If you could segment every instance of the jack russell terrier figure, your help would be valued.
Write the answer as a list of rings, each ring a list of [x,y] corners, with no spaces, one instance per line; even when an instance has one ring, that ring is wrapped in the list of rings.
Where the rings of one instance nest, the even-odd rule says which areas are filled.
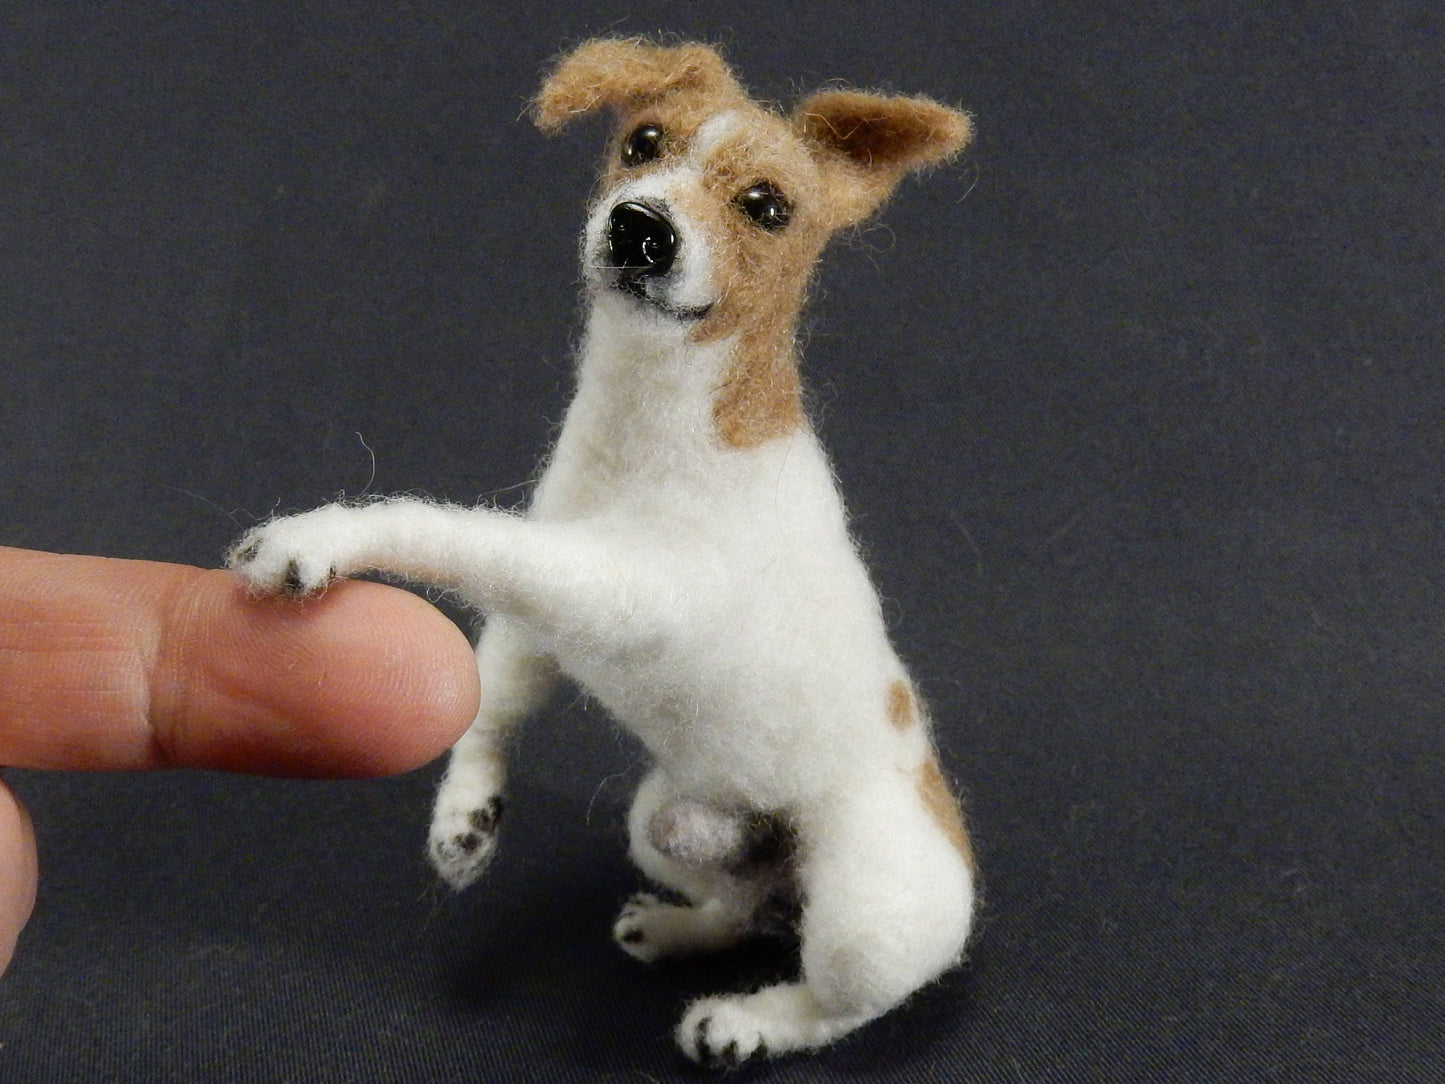
[[[631,858],[669,896],[635,895],[613,927],[621,949],[644,961],[722,949],[790,917],[800,937],[800,977],[750,993],[701,998],[688,1007],[675,1034],[688,1057],[719,1067],[826,1044],[890,1010],[961,959],[975,906],[975,867],[962,816],[939,767],[923,703],[889,643],[877,596],[849,533],[836,481],[801,404],[795,328],[813,267],[830,234],[866,219],[904,175],[957,153],[971,134],[967,116],[929,100],[826,89],[783,116],[750,100],[718,55],[706,46],[599,39],[563,58],[534,101],[534,120],[547,132],[604,108],[617,119],[582,242],[588,307],[574,401],[525,515],[401,498],[330,506],[261,524],[235,546],[229,564],[258,593],[318,593],[334,579],[374,569],[447,589],[488,617],[477,648],[484,702],[474,724],[455,746],[436,803],[428,853],[443,878],[460,889],[479,877],[493,852],[503,800],[507,738],[563,674],[598,701],[647,748],[653,761],[629,815]]]

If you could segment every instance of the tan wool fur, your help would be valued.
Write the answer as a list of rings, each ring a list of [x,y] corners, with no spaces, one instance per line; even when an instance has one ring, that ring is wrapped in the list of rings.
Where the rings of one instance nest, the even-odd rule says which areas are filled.
[[[972,846],[959,805],[942,774],[936,759],[929,758],[920,768],[918,783],[920,794],[925,806],[949,840],[971,869],[976,869]]]
[[[767,180],[796,195],[802,211],[783,245],[763,236],[736,215],[704,210],[710,234],[725,259],[719,261],[719,300],[694,333],[699,342],[740,334],[730,369],[713,405],[714,419],[720,439],[735,448],[751,448],[787,433],[804,421],[794,341],[796,321],[816,259],[830,235],[873,212],[905,173],[945,160],[969,141],[972,126],[965,115],[923,98],[888,98],[858,92],[828,91],[811,96],[787,119],[751,101],[714,52],[701,46],[665,47],[636,39],[587,43],[563,60],[533,103],[533,115],[542,128],[552,131],[587,113],[606,108],[618,115],[616,147],[641,124],[656,124],[668,137],[654,170],[686,152],[704,122],[727,110],[747,117],[710,155],[704,188],[730,196],[755,181]],[[613,152],[604,171],[604,189],[615,187],[624,172]]]
[[[889,685],[886,711],[889,722],[896,730],[904,731],[916,724],[917,720],[912,695],[905,681],[896,680]]]
[[[967,117],[930,100],[831,89],[809,97],[790,116],[753,101],[710,47],[602,39],[562,57],[532,104],[534,121],[547,132],[602,111],[614,125],[581,240],[587,326],[578,352],[575,395],[525,514],[404,498],[328,506],[261,525],[236,544],[228,561],[254,591],[299,595],[322,590],[334,578],[376,569],[443,588],[487,617],[476,649],[483,705],[452,753],[433,811],[427,850],[438,873],[459,890],[482,876],[497,845],[511,736],[522,720],[541,711],[560,677],[569,678],[631,735],[651,763],[628,813],[629,854],[644,876],[672,894],[639,893],[624,905],[612,929],[618,947],[644,963],[717,950],[774,931],[782,915],[797,914],[799,977],[751,991],[696,999],[674,1032],[686,1056],[716,1068],[823,1046],[888,1012],[961,960],[973,923],[976,869],[963,817],[939,765],[929,714],[891,645],[878,597],[852,539],[832,468],[804,413],[796,334],[814,266],[832,234],[870,215],[905,174],[954,155],[970,137]]]
[[[637,39],[623,40],[603,39],[587,43],[566,56],[546,82],[533,104],[533,117],[542,130],[553,132],[576,117],[604,108],[634,107],[648,100],[684,89],[701,89],[714,98],[730,91],[741,98],[741,91],[719,56],[708,47],[694,44],[665,49]]]

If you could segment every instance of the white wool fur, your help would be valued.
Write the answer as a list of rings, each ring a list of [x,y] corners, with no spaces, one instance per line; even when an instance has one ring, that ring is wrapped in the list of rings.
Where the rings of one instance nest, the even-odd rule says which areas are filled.
[[[801,905],[801,980],[746,995],[703,999],[690,1007],[677,1032],[683,1050],[701,1061],[731,1061],[825,1044],[896,1005],[958,960],[969,933],[974,891],[971,864],[926,801],[919,780],[935,762],[928,725],[914,696],[907,726],[889,717],[890,695],[909,679],[889,644],[877,596],[847,530],[844,509],[824,452],[807,424],[751,448],[728,447],[717,435],[712,402],[729,369],[738,336],[697,343],[683,311],[715,302],[715,262],[726,256],[679,208],[699,186],[709,140],[700,137],[690,156],[603,193],[589,219],[583,242],[590,306],[574,401],[526,515],[401,499],[329,507],[263,524],[237,545],[230,563],[257,590],[309,592],[336,578],[376,568],[448,589],[489,616],[477,649],[484,703],[474,724],[455,748],[437,799],[429,853],[443,877],[459,888],[479,877],[494,846],[509,732],[542,704],[559,673],[579,684],[642,742],[655,762],[629,817],[632,857],[647,876],[686,897],[683,905],[638,895],[624,908],[614,932],[623,948],[644,960],[721,948],[755,931],[764,908],[781,897]],[[672,207],[681,247],[672,273],[648,284],[647,300],[608,286],[606,244],[608,210],[628,199]],[[752,813],[777,819],[791,836],[782,859],[747,868],[742,825]],[[730,113],[716,128],[724,134],[747,121]]]

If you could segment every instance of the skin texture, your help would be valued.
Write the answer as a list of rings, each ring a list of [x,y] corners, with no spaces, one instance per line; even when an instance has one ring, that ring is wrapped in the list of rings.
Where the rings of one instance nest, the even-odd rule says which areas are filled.
[[[0,548],[0,766],[49,769],[134,770],[186,767],[301,777],[369,777],[400,772],[422,765],[449,748],[474,717],[479,699],[477,672],[467,640],[445,616],[412,594],[382,585],[349,581],[307,601],[251,598],[230,573],[173,565],[48,554]],[[7,965],[34,904],[38,864],[31,822],[11,791],[0,783],[0,971]]]

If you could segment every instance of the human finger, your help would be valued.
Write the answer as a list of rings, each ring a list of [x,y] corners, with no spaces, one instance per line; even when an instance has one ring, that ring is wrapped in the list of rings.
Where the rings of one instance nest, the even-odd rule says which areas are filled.
[[[311,600],[253,598],[230,573],[173,565],[0,549],[0,764],[34,768],[133,769],[181,766],[305,776],[365,776],[407,770],[440,754],[460,735],[475,713],[479,694],[476,670],[465,637],[446,617],[412,594],[379,584],[346,581]]]
[[[0,782],[0,974],[6,970],[13,955],[17,940],[34,907],[37,883],[37,863],[35,837],[28,814],[5,783]]]

